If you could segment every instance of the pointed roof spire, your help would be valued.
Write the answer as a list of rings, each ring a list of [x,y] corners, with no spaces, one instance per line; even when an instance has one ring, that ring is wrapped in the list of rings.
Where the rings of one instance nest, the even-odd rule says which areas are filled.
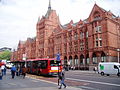
[[[52,10],[51,9],[51,0],[49,0],[49,4],[48,9]]]

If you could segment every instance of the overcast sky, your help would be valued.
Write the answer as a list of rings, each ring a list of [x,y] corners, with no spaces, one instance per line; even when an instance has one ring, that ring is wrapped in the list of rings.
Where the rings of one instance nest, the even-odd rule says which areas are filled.
[[[48,7],[49,0],[0,0],[0,48],[5,47],[16,48],[18,44],[19,40],[21,40],[23,41],[27,39],[27,37],[31,37],[31,38],[36,36],[36,24],[39,16],[40,18],[41,16],[46,14]],[[87,19],[95,3],[96,2],[99,6],[108,11],[110,10],[114,14],[117,16],[119,15],[120,17],[120,0],[51,0],[51,5],[52,9],[56,10],[57,14],[58,16],[59,14],[60,21],[62,25],[66,24],[67,23],[71,21],[69,20],[73,20],[73,22],[78,22],[81,18],[82,20]]]

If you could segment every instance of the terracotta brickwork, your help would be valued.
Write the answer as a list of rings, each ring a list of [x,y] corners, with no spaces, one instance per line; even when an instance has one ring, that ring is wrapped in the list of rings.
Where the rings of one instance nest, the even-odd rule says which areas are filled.
[[[55,58],[57,53],[60,53],[61,57],[62,60],[63,58],[63,64],[71,67],[75,67],[77,69],[82,69],[86,70],[87,69],[91,69],[95,66],[100,62],[106,62],[113,61],[117,62],[118,60],[118,53],[117,49],[120,49],[120,18],[115,16],[114,14],[109,11],[107,11],[95,4],[88,18],[84,20],[81,20],[75,23],[71,20],[68,24],[62,25],[61,25],[59,21],[59,17],[57,16],[56,11],[51,9],[51,6],[48,7],[48,10],[45,16],[42,16],[42,19],[38,18],[38,21],[36,27],[36,38],[32,39],[28,38],[24,43],[19,42],[17,51],[14,52],[12,58],[14,59],[13,57],[17,57],[17,60],[22,60],[22,54],[26,53],[28,55],[26,56],[28,59],[35,58],[47,58],[45,57]],[[17,56],[15,53],[17,52]]]
[[[37,58],[48,57],[48,47],[49,45],[48,40],[49,38],[52,34],[54,30],[60,23],[59,22],[59,18],[56,14],[56,11],[51,9],[52,8],[48,9],[48,10],[45,16],[44,16],[39,20],[38,20],[37,24],[36,28],[37,26],[37,30],[36,43],[36,56]]]
[[[28,38],[25,44],[26,46],[25,45],[25,50],[26,58],[28,59],[32,59],[36,58],[36,53],[35,55],[36,51],[36,38]]]

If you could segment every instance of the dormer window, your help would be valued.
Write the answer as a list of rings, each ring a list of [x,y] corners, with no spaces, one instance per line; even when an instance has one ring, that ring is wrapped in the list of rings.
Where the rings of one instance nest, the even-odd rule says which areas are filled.
[[[96,34],[97,33],[101,33],[101,26],[97,26],[95,29]]]
[[[99,12],[97,10],[94,14],[94,20],[97,20],[101,18],[99,17],[101,17]]]

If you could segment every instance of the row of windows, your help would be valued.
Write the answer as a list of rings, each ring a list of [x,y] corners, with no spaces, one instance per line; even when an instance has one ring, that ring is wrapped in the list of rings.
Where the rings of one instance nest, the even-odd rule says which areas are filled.
[[[88,58],[85,60],[83,57],[80,61],[80,64],[86,64],[84,63],[89,64],[90,63],[90,59]],[[93,57],[92,62],[94,64],[98,64],[98,62],[97,57]],[[78,65],[78,59],[75,59],[74,61],[74,65]],[[104,62],[106,61],[106,57],[101,57],[101,61]],[[72,67],[73,62],[72,58],[71,60],[70,58],[70,64]]]
[[[80,39],[82,39],[85,38],[85,36],[86,36],[86,39],[88,37],[88,32],[85,33],[83,32],[80,33]],[[74,33],[74,38],[76,40],[78,39],[78,37],[79,36],[77,32]],[[71,40],[72,39],[72,34],[70,32],[68,36],[68,40]],[[67,40],[67,35],[66,34],[64,34],[64,40]],[[85,35],[86,34],[86,35]]]
[[[77,52],[79,49],[78,48],[80,48],[80,51],[84,50],[84,46],[77,47],[79,46],[77,44],[75,47],[74,45],[74,50],[72,46],[69,46],[69,52],[73,52],[73,51]],[[64,46],[64,53],[68,53],[66,52],[68,51],[66,46]]]

